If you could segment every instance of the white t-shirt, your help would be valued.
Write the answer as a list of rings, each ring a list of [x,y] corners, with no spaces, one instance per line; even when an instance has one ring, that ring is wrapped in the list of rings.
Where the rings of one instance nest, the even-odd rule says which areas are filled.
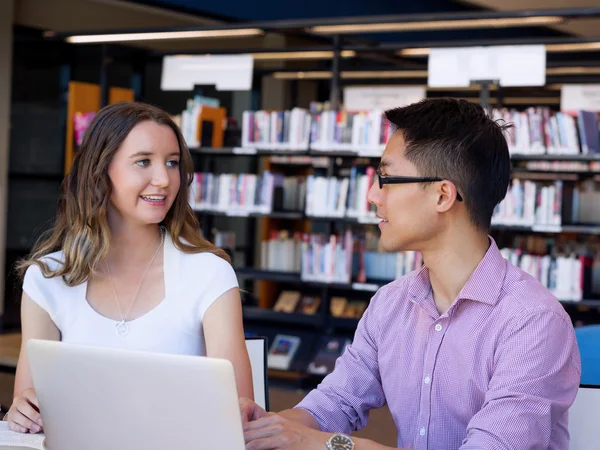
[[[141,317],[128,322],[129,332],[124,338],[116,334],[116,321],[100,314],[90,306],[86,298],[87,282],[73,287],[67,286],[61,277],[45,278],[37,264],[27,268],[22,289],[42,308],[47,312],[60,331],[63,342],[134,350],[206,356],[202,323],[204,314],[217,298],[230,289],[238,287],[237,277],[231,265],[220,257],[210,253],[186,254],[176,248],[167,231],[164,242],[164,269],[165,297],[159,305]],[[47,256],[62,261],[62,250]],[[52,267],[56,267],[56,262],[45,259]]]

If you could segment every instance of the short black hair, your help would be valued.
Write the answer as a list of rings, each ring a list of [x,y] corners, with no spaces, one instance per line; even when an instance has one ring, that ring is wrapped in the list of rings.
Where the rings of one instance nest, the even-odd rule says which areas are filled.
[[[415,166],[422,176],[443,177],[455,183],[458,191],[463,197],[472,222],[481,229],[489,230],[492,216],[495,208],[506,196],[510,180],[511,164],[508,146],[504,133],[511,125],[498,123],[492,119],[480,105],[464,100],[449,98],[424,99],[416,103],[386,111],[385,117],[398,133],[402,134],[406,144],[405,157]]]

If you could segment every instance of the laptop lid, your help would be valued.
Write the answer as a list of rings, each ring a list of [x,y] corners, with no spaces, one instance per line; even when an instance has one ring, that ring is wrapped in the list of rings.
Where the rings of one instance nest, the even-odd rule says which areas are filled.
[[[599,448],[597,431],[600,420],[600,385],[586,385],[582,384],[579,388],[576,398],[568,413],[568,426],[570,437],[569,450],[596,450]]]
[[[241,450],[245,449],[235,377],[232,364],[225,360],[200,357],[142,352],[76,345],[53,341],[30,340],[27,344],[31,370],[40,406],[48,450],[73,449],[84,448],[88,450],[127,449],[162,450],[174,447],[179,450],[206,449]]]

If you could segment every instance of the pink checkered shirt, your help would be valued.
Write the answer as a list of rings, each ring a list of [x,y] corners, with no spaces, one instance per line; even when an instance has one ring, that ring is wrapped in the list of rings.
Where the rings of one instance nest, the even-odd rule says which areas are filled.
[[[494,241],[490,238],[491,246],[449,310],[441,316],[437,310],[430,289],[428,268],[424,267],[381,288],[374,296],[357,329],[353,343],[338,360],[334,371],[296,407],[310,411],[323,431],[350,433],[366,425],[370,409],[388,404],[398,430],[398,448],[448,450],[455,449],[568,449],[568,410],[577,393],[581,370],[578,346],[570,319],[559,302],[531,276],[512,265],[502,257]]]

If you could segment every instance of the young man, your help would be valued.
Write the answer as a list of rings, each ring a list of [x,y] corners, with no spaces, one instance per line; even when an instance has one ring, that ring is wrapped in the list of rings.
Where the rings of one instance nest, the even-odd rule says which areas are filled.
[[[414,449],[568,449],[567,411],[576,396],[580,378],[579,352],[570,318],[556,299],[532,277],[504,260],[488,232],[493,209],[505,197],[510,177],[510,159],[502,127],[489,118],[477,104],[452,99],[431,99],[386,112],[387,119],[398,129],[385,148],[378,170],[378,177],[368,193],[368,201],[376,205],[381,222],[381,244],[386,251],[416,250],[422,253],[425,267],[384,286],[376,293],[359,324],[352,344],[338,360],[334,371],[294,409],[270,415],[247,399],[241,399],[247,449],[348,450],[371,450],[388,448],[371,441],[344,436],[366,425],[370,409],[388,405],[398,428],[398,447]]]

